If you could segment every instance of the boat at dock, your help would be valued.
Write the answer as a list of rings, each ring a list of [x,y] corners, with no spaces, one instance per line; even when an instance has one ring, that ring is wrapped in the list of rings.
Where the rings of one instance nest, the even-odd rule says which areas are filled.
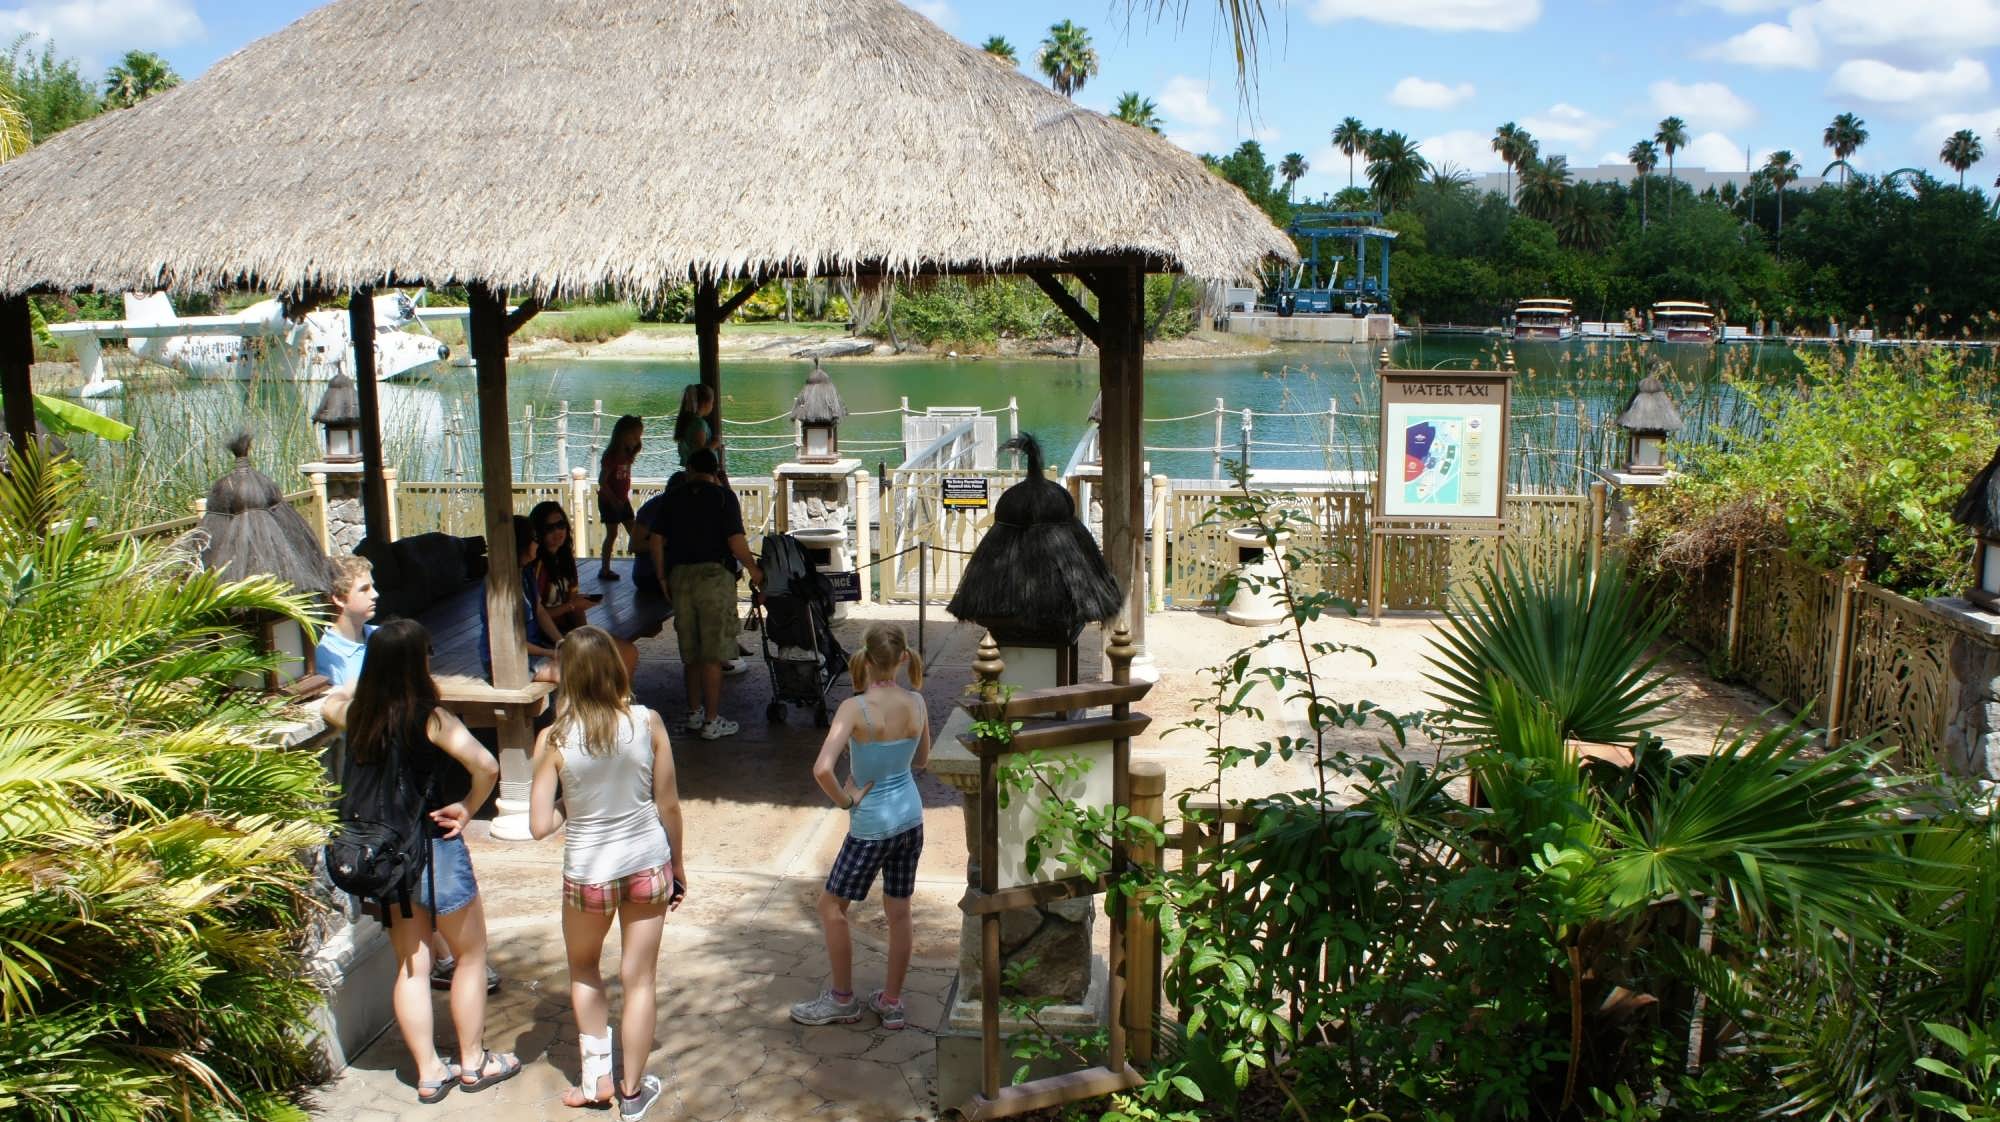
[[[1663,301],[1653,305],[1651,311],[1652,338],[1659,342],[1713,344],[1719,340],[1715,313],[1706,304],[1692,301]]]
[[[1512,336],[1517,341],[1544,340],[1567,340],[1575,337],[1578,328],[1572,300],[1557,298],[1535,298],[1522,301],[1515,309]]]

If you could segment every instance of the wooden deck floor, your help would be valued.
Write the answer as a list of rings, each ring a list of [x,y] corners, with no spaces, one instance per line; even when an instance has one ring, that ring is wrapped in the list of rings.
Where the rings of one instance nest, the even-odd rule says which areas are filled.
[[[432,669],[434,674],[459,674],[484,678],[481,655],[482,633],[479,607],[486,590],[482,582],[425,611],[418,619],[432,632]],[[622,579],[600,584],[597,577],[599,562],[594,558],[579,563],[580,585],[586,593],[603,593],[604,600],[590,609],[590,622],[620,637],[634,638],[640,628],[631,575],[632,558],[624,558],[614,562],[613,569]]]

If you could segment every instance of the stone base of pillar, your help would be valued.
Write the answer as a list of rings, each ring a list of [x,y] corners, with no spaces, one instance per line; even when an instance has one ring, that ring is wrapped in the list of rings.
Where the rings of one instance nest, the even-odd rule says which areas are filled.
[[[360,916],[325,939],[311,959],[310,969],[327,997],[313,1015],[319,1046],[330,1073],[339,1073],[394,1022],[392,995],[397,965],[390,939],[376,920]]]
[[[490,836],[496,840],[516,842],[533,840],[530,828],[529,806],[528,801],[502,798],[495,801],[496,816],[490,826]]]
[[[1946,722],[1942,747],[1944,767],[1953,774],[1986,781],[2000,780],[2000,617],[1960,597],[1941,597],[1928,600],[1925,605],[1952,628],[1944,703]]]
[[[940,1111],[962,1110],[982,1090],[983,1056],[980,1002],[976,995],[976,973],[969,985],[963,971],[946,997],[947,1018],[937,1035],[935,1056],[937,1105]],[[1035,1014],[1043,1026],[1067,1036],[1085,1037],[1106,1027],[1104,1008],[1108,986],[1108,971],[1103,957],[1092,956],[1090,981],[1083,1004],[1050,1006]],[[1027,1079],[1036,1079],[1080,1069],[1103,1059],[1092,1050],[1079,1046],[1089,1063],[1078,1063],[1073,1059],[1036,1061],[1029,1065]],[[1036,1031],[1032,1023],[1003,1015],[1000,1022],[1003,1038],[1010,1040]],[[1009,1082],[1020,1064],[1003,1045],[1003,1079]]]
[[[1130,680],[1134,682],[1157,683],[1160,679],[1161,671],[1156,661],[1149,651],[1142,650],[1139,654],[1135,655],[1130,665]]]

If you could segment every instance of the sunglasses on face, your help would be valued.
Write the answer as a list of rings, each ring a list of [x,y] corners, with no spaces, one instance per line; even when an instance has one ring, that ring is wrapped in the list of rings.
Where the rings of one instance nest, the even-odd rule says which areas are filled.
[[[541,529],[542,534],[548,534],[560,530],[568,530],[570,527],[568,521],[555,521],[544,524]]]

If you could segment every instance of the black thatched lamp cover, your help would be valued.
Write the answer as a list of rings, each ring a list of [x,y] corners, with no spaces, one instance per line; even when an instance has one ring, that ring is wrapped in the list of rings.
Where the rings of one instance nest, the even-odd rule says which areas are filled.
[[[1683,421],[1676,406],[1668,395],[1660,378],[1655,375],[1647,375],[1615,421],[1628,435],[1627,473],[1635,474],[1664,474],[1668,469],[1664,448],[1666,437],[1682,428]]]
[[[1975,536],[1974,568],[1975,578],[1973,586],[1965,592],[1965,598],[1991,611],[2000,612],[2000,449],[1972,479],[1953,510],[1954,521],[1971,529]]]
[[[838,460],[837,432],[838,422],[847,414],[837,390],[817,359],[795,401],[791,415],[800,428],[800,462],[815,463],[830,463]]]
[[[327,463],[358,463],[362,461],[361,421],[357,390],[353,380],[346,372],[339,372],[332,378],[312,417],[312,421],[322,427],[324,456]]]
[[[249,463],[250,436],[243,433],[229,443],[237,464],[210,488],[200,528],[208,539],[201,556],[204,567],[237,579],[269,574],[314,597],[323,596],[330,583],[327,562],[313,529],[285,499],[277,484]],[[310,671],[309,651],[298,623],[282,616],[257,620],[260,650],[286,655],[282,680],[300,679]],[[266,684],[274,688],[281,683],[275,679]]]
[[[959,588],[946,608],[954,617],[983,624],[1002,645],[1063,646],[1074,643],[1086,623],[1110,620],[1124,608],[1124,598],[1095,541],[1076,515],[1074,501],[1063,485],[1043,477],[1043,454],[1033,435],[1024,433],[1004,447],[1020,450],[1027,459],[1027,477],[1004,492],[994,505],[994,523],[968,560]]]

